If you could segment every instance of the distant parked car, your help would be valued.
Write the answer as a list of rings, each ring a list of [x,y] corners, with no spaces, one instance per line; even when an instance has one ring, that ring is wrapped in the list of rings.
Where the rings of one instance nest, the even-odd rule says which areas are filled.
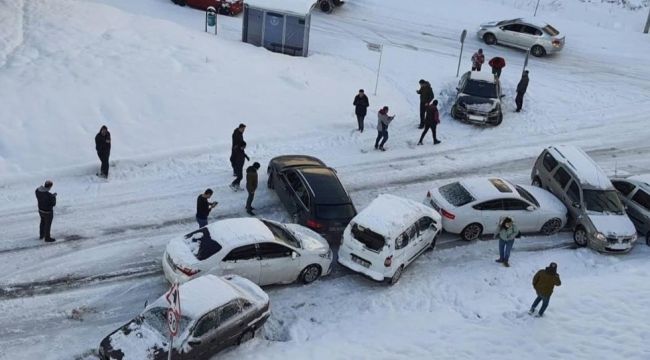
[[[345,230],[338,255],[339,263],[352,270],[363,274],[377,281],[384,281],[386,278],[391,285],[398,281],[406,267],[425,251],[435,246],[436,238],[441,228],[441,219],[438,213],[420,203],[410,200],[391,195],[381,195],[371,202],[365,209],[355,216]]]
[[[323,275],[328,275],[331,269],[332,252],[326,240],[314,231],[296,224],[283,224],[269,220],[253,218],[236,218],[218,221],[186,235],[174,239],[167,245],[162,261],[165,277],[171,282],[184,282],[205,274],[223,275],[232,274],[240,275],[260,285],[292,283],[298,280],[304,283],[311,283]]]
[[[558,145],[545,148],[536,161],[531,174],[532,184],[548,190],[560,199],[569,210],[570,219],[569,223],[574,229],[574,241],[579,246],[589,246],[597,251],[608,252],[626,252],[631,250],[637,239],[637,234],[633,224],[627,215],[614,187],[602,169],[581,149],[570,145]]]
[[[500,44],[531,51],[532,56],[541,57],[548,54],[560,52],[563,48],[565,44],[565,36],[548,23],[541,21],[518,18],[513,20],[495,21],[481,24],[477,32],[478,37],[482,39],[488,45]]]
[[[645,236],[646,245],[650,246],[650,173],[643,175],[633,176],[626,178],[613,178],[612,183],[619,193],[621,199],[626,207],[626,211],[638,231]]]
[[[520,231],[526,233],[534,233],[539,232],[546,235],[556,233],[565,226],[567,217],[567,209],[554,195],[545,190],[531,186],[517,185],[501,178],[477,178],[455,182],[436,188],[431,189],[427,194],[424,202],[442,214],[442,227],[448,232],[458,234],[465,240],[476,240],[483,234],[495,234],[503,218],[508,217],[512,219]]]
[[[503,117],[501,102],[502,95],[499,80],[494,77],[491,73],[485,72],[469,71],[462,76],[458,84],[456,98],[451,110],[452,118],[479,125],[497,125],[501,124]]]
[[[338,178],[335,170],[326,166],[321,160],[310,156],[302,155],[289,155],[273,158],[268,165],[268,187],[275,190],[294,222],[308,227],[322,235],[332,238],[337,238],[356,214],[356,210],[348,194]]]
[[[243,8],[244,0],[171,0],[176,4],[182,6],[190,6],[190,7],[202,10],[207,10],[208,7],[214,7],[219,14],[234,16],[242,12]]]
[[[253,338],[257,330],[261,328],[270,315],[268,295],[255,284],[239,276],[219,277],[208,275],[180,285],[179,292],[181,307],[181,315],[172,351],[173,359],[187,359],[206,360],[212,358],[217,352],[234,345],[238,345]],[[165,296],[161,296],[138,316],[104,338],[99,345],[99,356],[101,360],[143,359],[162,360],[168,359],[170,333],[168,329],[167,313],[169,307]]]

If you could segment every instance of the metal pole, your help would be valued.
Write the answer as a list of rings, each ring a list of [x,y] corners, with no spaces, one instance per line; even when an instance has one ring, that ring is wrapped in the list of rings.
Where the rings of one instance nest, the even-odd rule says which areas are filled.
[[[380,50],[379,64],[378,65],[376,81],[374,93],[375,97],[377,94],[377,90],[379,77],[381,65],[382,58],[383,52],[383,45],[381,45]]]
[[[522,73],[522,77],[527,67],[529,59],[530,51],[530,49],[529,49],[526,54],[523,66]]]
[[[459,75],[459,70],[461,63],[462,56],[464,44],[464,42],[461,42],[461,48],[459,58],[458,64],[456,77],[460,76]]]
[[[215,35],[217,35],[218,21],[218,17],[216,12],[215,15],[215,27],[214,25],[215,31]]]
[[[645,34],[649,33],[650,29],[650,10],[648,16],[646,23],[644,31]]]
[[[207,32],[208,26],[208,13],[206,10],[205,17],[205,32]]]
[[[168,354],[168,360],[172,360],[173,343],[173,339],[174,337],[170,332],[170,344]]]
[[[541,0],[537,0],[537,2],[534,13],[534,17],[535,17],[537,12],[540,1]]]

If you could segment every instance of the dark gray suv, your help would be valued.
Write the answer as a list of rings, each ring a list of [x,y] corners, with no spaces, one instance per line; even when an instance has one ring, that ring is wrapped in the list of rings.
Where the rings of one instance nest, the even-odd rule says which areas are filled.
[[[451,115],[455,119],[478,125],[490,125],[497,126],[503,121],[503,115],[501,107],[501,101],[502,95],[499,81],[493,74],[486,72],[469,71],[462,76],[456,88],[458,92],[454,104],[451,109]]]

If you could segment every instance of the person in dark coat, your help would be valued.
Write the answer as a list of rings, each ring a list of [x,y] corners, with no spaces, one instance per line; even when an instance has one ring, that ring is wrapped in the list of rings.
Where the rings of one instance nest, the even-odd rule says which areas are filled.
[[[439,112],[437,108],[438,101],[434,99],[431,103],[426,106],[425,123],[425,127],[422,133],[419,141],[417,145],[423,145],[423,140],[425,136],[429,129],[431,129],[434,143],[434,145],[441,143],[437,138],[436,128],[440,121],[439,118]]]
[[[483,52],[484,51],[480,48],[478,51],[473,54],[471,59],[472,63],[472,71],[481,71],[482,64],[484,63],[485,59]]]
[[[429,82],[422,79],[419,81],[420,89],[416,91],[420,96],[420,120],[419,129],[424,129],[424,119],[426,111],[426,105],[434,99],[434,93],[431,86]]]
[[[245,152],[246,142],[242,142],[239,146],[236,146],[233,150],[230,160],[237,178],[231,183],[230,188],[234,191],[240,190],[240,183],[243,177],[243,167],[246,160],[250,161],[250,159]]]
[[[527,90],[529,79],[528,75],[529,71],[527,69],[522,75],[522,77],[519,82],[516,89],[517,94],[515,100],[517,108],[516,107],[516,112],[520,112],[522,108],[524,96]]]
[[[492,73],[494,74],[497,79],[499,79],[501,74],[502,69],[506,66],[505,59],[501,57],[493,57],[488,63],[492,69]]]
[[[53,242],[57,239],[51,237],[51,227],[53,220],[53,209],[56,205],[56,199],[57,193],[49,193],[54,183],[48,179],[43,186],[38,187],[35,191],[40,219],[39,234],[39,238],[47,242]]]
[[[236,147],[240,146],[244,141],[243,136],[243,134],[246,128],[246,124],[240,123],[238,127],[234,129],[232,136],[231,154],[231,158],[232,158]],[[234,165],[231,160],[231,164],[233,169],[233,176],[237,176],[236,170],[235,169],[235,165]]]
[[[218,202],[210,202],[209,200],[213,194],[213,190],[209,188],[205,190],[205,192],[197,197],[197,202],[196,219],[200,229],[208,224],[208,217],[210,212],[213,208],[217,206]]]
[[[536,316],[538,317],[542,317],[548,305],[555,286],[561,286],[561,282],[559,274],[557,272],[557,263],[551,262],[549,266],[544,269],[538,271],[533,278],[532,284],[536,292],[537,296],[532,305],[529,311],[529,314],[533,314],[538,304],[542,301],[542,306]]]
[[[367,109],[369,106],[369,99],[365,94],[363,89],[360,89],[358,93],[355,97],[353,103],[355,107],[355,112],[358,122],[358,130],[363,133],[364,127],[364,119],[367,113]]]
[[[254,208],[252,204],[254,198],[254,194],[257,188],[258,184],[258,174],[257,172],[261,165],[256,161],[253,165],[248,167],[246,171],[246,188],[248,192],[248,196],[246,204],[246,210],[249,215],[255,215],[253,212]]]
[[[107,178],[109,170],[109,161],[111,146],[111,137],[110,133],[104,124],[100,129],[100,130],[95,137],[95,142],[97,154],[101,162],[100,174],[97,175]]]

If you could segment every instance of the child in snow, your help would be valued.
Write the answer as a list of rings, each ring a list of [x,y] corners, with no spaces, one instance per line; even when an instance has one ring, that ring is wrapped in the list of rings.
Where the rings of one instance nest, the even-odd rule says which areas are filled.
[[[509,259],[510,253],[514,243],[515,238],[519,235],[519,231],[510,217],[504,218],[499,227],[499,231],[495,234],[495,238],[499,237],[499,251],[500,257],[495,262],[502,263],[505,267],[509,267]]]

